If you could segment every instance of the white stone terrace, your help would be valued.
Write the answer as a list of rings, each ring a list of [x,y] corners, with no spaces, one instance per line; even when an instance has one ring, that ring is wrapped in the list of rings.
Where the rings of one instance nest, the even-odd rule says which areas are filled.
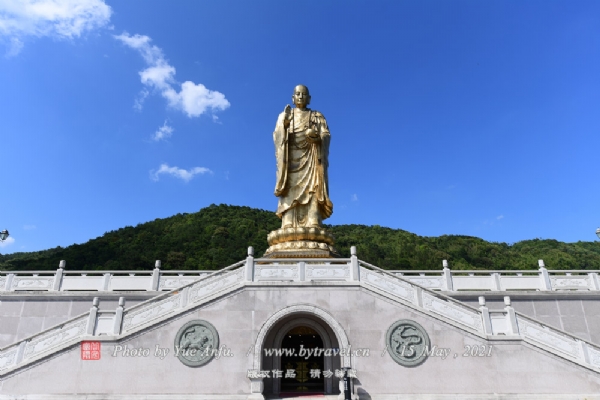
[[[62,260],[57,271],[0,271],[0,292],[58,292],[95,291],[100,292],[141,291],[168,291],[210,275],[213,271],[167,270],[160,270],[161,261],[157,259],[154,270],[144,271],[137,270],[125,271],[70,271],[66,269],[66,262]],[[600,293],[600,270],[547,270],[543,261],[539,259],[539,269],[533,270],[449,270],[447,261],[443,260],[443,270],[395,270],[387,272],[429,289],[439,291],[589,291]],[[280,279],[297,281],[318,280],[326,275],[318,275],[322,270],[305,269],[304,275],[289,275],[300,271],[275,266],[288,264],[288,261],[270,259],[266,260],[258,259],[260,263],[268,262],[268,265],[258,267],[256,281]],[[334,265],[347,262],[348,259],[325,259],[319,261],[324,265]],[[331,269],[326,274],[330,274],[336,269]],[[343,280],[348,277],[335,277]]]
[[[398,273],[391,273],[358,259],[354,247],[349,259],[255,259],[251,247],[247,259],[220,270],[201,277],[187,277],[191,282],[128,308],[124,304],[124,298],[120,299],[118,307],[113,311],[99,311],[97,297],[88,312],[0,349],[0,377],[4,376],[85,340],[112,341],[119,340],[142,331],[158,323],[246,287],[293,286],[355,286],[391,300],[487,340],[499,340],[526,343],[600,374],[600,347],[573,335],[516,312],[512,306],[509,297],[505,297],[505,308],[501,310],[489,310],[482,295],[477,309],[443,294],[425,287]],[[533,286],[540,290],[551,288],[552,276],[541,266]],[[53,280],[46,290],[61,290],[63,281],[62,271],[58,271],[54,277],[47,277],[47,281]],[[160,289],[160,273],[155,273],[138,288]],[[102,288],[110,288],[111,275],[101,275]],[[450,274],[444,271],[442,277],[447,286]],[[515,275],[508,275],[513,279],[528,278]],[[11,282],[15,282],[19,275],[11,275]],[[490,275],[490,279],[499,280],[498,275]],[[12,288],[13,283],[5,283],[6,287]],[[585,275],[583,279],[590,279],[590,275]]]

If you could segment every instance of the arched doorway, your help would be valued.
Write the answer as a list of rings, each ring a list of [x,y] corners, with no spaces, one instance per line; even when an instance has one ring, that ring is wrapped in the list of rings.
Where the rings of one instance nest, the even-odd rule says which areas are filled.
[[[308,326],[300,325],[288,331],[284,336],[282,341],[281,348],[284,352],[281,358],[281,366],[283,373],[280,385],[280,394],[309,393],[321,394],[325,393],[324,378],[325,367],[324,360],[324,346],[322,338],[317,331]]]
[[[282,365],[282,353],[270,352],[268,350],[281,350],[284,337],[296,327],[307,327],[318,333],[324,349],[348,349],[350,345],[348,338],[342,326],[328,312],[313,305],[299,304],[286,307],[276,312],[264,322],[258,333],[252,352],[253,356],[252,366],[254,371],[274,371],[281,370],[284,376]],[[265,400],[264,394],[273,394],[277,395],[281,393],[282,378],[274,378],[272,374],[264,378],[250,378],[250,394],[248,399],[257,400]],[[323,370],[330,371],[351,366],[351,359],[347,353],[341,352],[339,354],[328,356],[324,353],[323,362]],[[339,394],[339,380],[336,376],[326,377],[322,374],[324,382],[324,394]]]

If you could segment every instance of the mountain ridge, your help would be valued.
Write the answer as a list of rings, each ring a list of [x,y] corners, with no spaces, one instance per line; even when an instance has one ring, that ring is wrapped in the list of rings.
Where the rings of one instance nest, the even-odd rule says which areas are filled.
[[[110,231],[85,243],[39,251],[0,255],[0,270],[56,270],[60,260],[66,260],[69,270],[148,270],[154,268],[154,260],[161,259],[163,269],[212,270],[219,269],[245,258],[247,246],[253,246],[257,257],[261,256],[268,246],[266,239],[268,233],[280,227],[280,221],[273,212],[240,206],[214,204],[195,213],[184,213]],[[549,269],[600,269],[600,244],[593,242],[564,243],[551,239],[524,240],[513,244],[491,242],[475,237],[460,235],[444,235],[437,237],[423,237],[403,230],[378,226],[352,225],[327,226],[336,238],[336,248],[343,257],[348,257],[350,246],[357,246],[357,254],[362,259],[386,269],[428,270],[441,269],[442,259],[448,259],[451,269],[522,270],[537,269],[537,259],[543,259]]]

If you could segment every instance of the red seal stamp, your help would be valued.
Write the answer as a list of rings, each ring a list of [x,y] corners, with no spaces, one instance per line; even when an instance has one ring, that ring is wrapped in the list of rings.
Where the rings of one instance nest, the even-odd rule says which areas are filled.
[[[101,356],[101,342],[97,341],[82,341],[81,344],[81,360],[100,360]]]

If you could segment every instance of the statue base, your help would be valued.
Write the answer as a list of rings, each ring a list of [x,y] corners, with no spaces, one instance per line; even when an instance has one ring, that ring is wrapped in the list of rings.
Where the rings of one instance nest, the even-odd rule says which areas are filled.
[[[333,246],[334,242],[334,238],[332,234],[325,229],[320,227],[313,227],[309,228],[299,227],[293,228],[283,228],[273,231],[268,235],[267,239],[270,246],[266,251],[264,255],[265,258],[338,258],[340,256]]]
[[[334,247],[327,244],[311,241],[291,241],[289,242],[281,243],[269,247],[266,251],[263,257],[268,258],[339,258],[340,256],[334,248]]]

